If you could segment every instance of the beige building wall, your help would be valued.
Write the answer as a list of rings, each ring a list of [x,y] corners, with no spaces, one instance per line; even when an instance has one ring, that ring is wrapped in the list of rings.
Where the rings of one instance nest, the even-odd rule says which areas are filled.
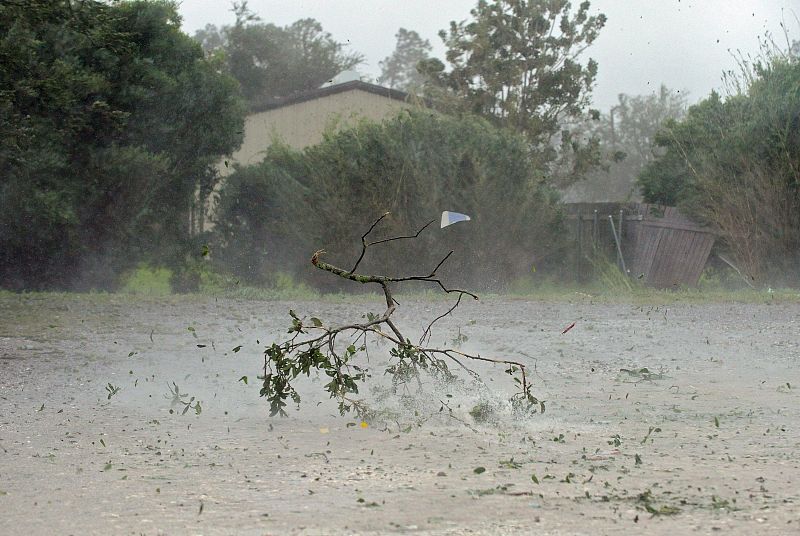
[[[250,115],[246,118],[243,144],[239,150],[233,154],[229,162],[250,165],[261,161],[268,146],[275,140],[280,140],[297,150],[322,142],[323,132],[328,128],[346,125],[363,118],[379,121],[396,113],[400,110],[410,108],[415,105],[361,90],[354,89],[318,98],[292,104]],[[231,169],[222,168],[223,174],[230,173]]]
[[[245,120],[243,144],[238,151],[218,164],[218,169],[223,177],[233,172],[233,164],[249,165],[260,162],[270,144],[277,140],[281,140],[293,148],[300,149],[322,142],[325,129],[344,126],[363,118],[378,121],[395,114],[401,110],[415,107],[417,105],[357,89],[353,89],[248,115]],[[224,183],[220,181],[206,203],[205,214],[196,222],[192,221],[192,227],[200,231],[214,228],[213,217],[216,212],[217,197],[216,193]]]

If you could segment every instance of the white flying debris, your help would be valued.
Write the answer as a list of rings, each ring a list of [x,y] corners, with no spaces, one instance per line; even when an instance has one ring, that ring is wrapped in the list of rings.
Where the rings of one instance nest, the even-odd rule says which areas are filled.
[[[470,216],[460,213],[447,211],[443,211],[441,219],[441,228],[463,221],[469,221],[471,220]]]

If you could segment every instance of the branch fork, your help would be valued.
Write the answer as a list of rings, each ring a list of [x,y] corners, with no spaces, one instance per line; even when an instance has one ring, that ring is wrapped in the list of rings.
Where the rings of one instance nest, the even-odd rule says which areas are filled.
[[[405,374],[418,375],[419,369],[452,377],[446,362],[450,361],[466,371],[475,379],[480,380],[479,375],[465,365],[465,361],[479,361],[509,366],[506,372],[513,377],[519,388],[511,401],[544,412],[544,403],[532,395],[525,364],[515,360],[484,357],[478,354],[469,354],[450,348],[437,348],[424,345],[431,337],[434,324],[453,313],[465,295],[477,300],[478,296],[466,290],[447,287],[436,274],[454,252],[448,252],[428,275],[394,276],[361,274],[356,271],[369,247],[397,240],[416,238],[436,220],[429,221],[414,234],[369,241],[368,236],[389,213],[380,216],[361,237],[362,249],[352,269],[346,270],[321,260],[324,250],[315,251],[310,262],[316,267],[345,279],[365,284],[377,284],[383,292],[387,309],[380,317],[369,318],[367,322],[327,328],[315,317],[309,326],[290,311],[294,323],[289,331],[295,336],[281,344],[274,344],[265,351],[262,396],[267,396],[271,403],[271,414],[284,414],[285,400],[290,397],[298,404],[300,398],[291,382],[301,374],[309,375],[312,369],[320,370],[333,379],[324,388],[338,401],[341,414],[353,409],[363,416],[369,412],[365,405],[348,395],[358,392],[358,382],[367,379],[367,371],[351,362],[359,350],[366,351],[366,338],[369,333],[395,344],[391,353],[399,362],[386,370],[393,374],[393,381]],[[391,318],[398,305],[391,292],[391,284],[410,281],[429,282],[437,285],[447,294],[457,294],[456,302],[445,312],[433,319],[423,332],[418,344],[414,344],[400,331]],[[365,340],[359,349],[352,342],[343,353],[336,348],[336,337],[344,333],[355,335],[354,341]],[[319,335],[301,339],[301,335],[308,335],[313,331],[322,331]],[[385,325],[390,329],[382,330],[381,325]]]

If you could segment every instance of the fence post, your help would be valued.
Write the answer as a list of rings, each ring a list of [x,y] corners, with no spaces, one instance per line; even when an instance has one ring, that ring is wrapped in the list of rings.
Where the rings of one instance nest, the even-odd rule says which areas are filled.
[[[616,246],[618,257],[618,264],[623,273],[627,276],[627,268],[622,254],[621,245],[621,238],[618,234],[615,228],[614,220],[613,215],[609,214],[608,216]]]
[[[576,281],[580,281],[582,279],[581,275],[582,263],[583,229],[583,218],[582,213],[579,213],[578,216],[576,233],[577,235],[577,256],[575,262],[575,277]]]
[[[598,247],[598,243],[599,239],[598,235],[599,231],[598,220],[598,211],[596,208],[593,213],[592,235],[592,239],[593,247],[596,250]]]
[[[623,209],[620,209],[619,214],[619,220],[618,231],[620,243],[620,244],[621,249],[624,243],[623,232]]]

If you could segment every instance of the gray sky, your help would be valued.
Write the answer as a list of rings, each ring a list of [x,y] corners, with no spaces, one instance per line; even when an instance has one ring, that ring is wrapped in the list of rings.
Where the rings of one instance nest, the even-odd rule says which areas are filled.
[[[700,99],[719,87],[722,70],[736,67],[730,51],[757,52],[758,37],[768,30],[783,43],[784,37],[780,22],[785,22],[791,39],[800,39],[800,0],[592,0],[592,11],[606,13],[609,22],[587,54],[599,62],[599,72],[594,95],[595,106],[605,110],[615,103],[618,93],[637,94],[650,93],[664,83],[671,88],[689,92],[690,103]],[[434,54],[443,58],[444,49],[437,32],[448,27],[450,20],[466,20],[476,0],[282,0],[250,0],[248,6],[264,20],[284,26],[300,18],[311,17],[317,19],[336,40],[350,44],[351,49],[365,55],[367,63],[359,70],[375,78],[380,71],[379,62],[394,51],[396,30],[401,27],[416,31],[434,45]],[[182,0],[180,7],[184,31],[190,34],[209,23],[220,25],[231,24],[234,18],[230,10],[230,3],[222,0]]]

